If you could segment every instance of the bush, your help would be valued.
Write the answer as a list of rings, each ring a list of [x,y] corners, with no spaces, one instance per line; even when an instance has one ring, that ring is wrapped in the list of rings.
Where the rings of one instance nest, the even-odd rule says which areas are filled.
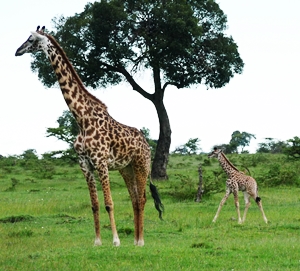
[[[272,187],[276,186],[285,185],[295,186],[300,184],[299,175],[299,167],[297,170],[297,166],[293,164],[287,164],[271,163],[270,165],[269,163],[267,170],[261,173],[257,179],[261,184]]]

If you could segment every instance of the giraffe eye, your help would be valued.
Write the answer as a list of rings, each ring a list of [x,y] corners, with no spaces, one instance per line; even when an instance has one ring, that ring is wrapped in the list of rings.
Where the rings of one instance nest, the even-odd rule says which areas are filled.
[[[34,41],[33,37],[31,36],[33,35],[29,36],[28,40],[27,41],[31,43],[35,42]]]

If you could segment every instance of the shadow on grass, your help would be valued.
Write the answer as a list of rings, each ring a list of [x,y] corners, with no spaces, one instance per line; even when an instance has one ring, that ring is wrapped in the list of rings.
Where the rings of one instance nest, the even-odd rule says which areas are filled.
[[[13,216],[5,217],[0,219],[0,223],[10,223],[25,222],[34,220],[34,217],[29,215],[21,215],[17,216]]]

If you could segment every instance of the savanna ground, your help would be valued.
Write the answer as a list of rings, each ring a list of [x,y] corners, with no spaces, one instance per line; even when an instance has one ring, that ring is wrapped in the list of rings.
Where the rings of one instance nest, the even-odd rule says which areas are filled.
[[[131,203],[125,185],[118,172],[111,172],[111,184],[115,208],[115,216],[121,242],[121,247],[113,247],[109,220],[103,205],[103,197],[99,184],[99,195],[101,206],[101,231],[103,246],[93,247],[94,233],[92,214],[88,190],[79,166],[64,164],[58,161],[29,161],[5,159],[0,159],[0,270],[181,270],[300,270],[300,162],[290,161],[281,155],[271,155],[247,154],[228,156],[241,170],[249,171],[257,181],[265,212],[270,223],[265,224],[257,207],[253,200],[244,224],[239,226],[232,196],[228,199],[216,223],[211,223],[219,203],[224,194],[226,177],[222,172],[216,159],[209,160],[203,155],[183,156],[171,155],[168,169],[169,181],[155,182],[158,188],[165,207],[164,220],[160,222],[147,186],[147,195],[148,199],[145,210],[145,247],[137,247],[133,245],[133,219]],[[203,170],[204,195],[200,204],[194,201],[197,191],[199,162]],[[243,197],[240,193],[241,212],[244,206]]]

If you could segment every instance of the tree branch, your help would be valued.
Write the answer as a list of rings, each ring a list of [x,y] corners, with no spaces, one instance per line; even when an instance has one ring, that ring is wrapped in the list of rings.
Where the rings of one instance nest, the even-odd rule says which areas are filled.
[[[152,101],[153,99],[153,95],[147,92],[138,84],[127,70],[122,66],[121,65],[117,67],[115,66],[113,66],[103,62],[100,63],[108,68],[108,69],[122,74],[126,79],[132,87],[133,89],[134,90],[141,94],[141,95],[147,99]]]

